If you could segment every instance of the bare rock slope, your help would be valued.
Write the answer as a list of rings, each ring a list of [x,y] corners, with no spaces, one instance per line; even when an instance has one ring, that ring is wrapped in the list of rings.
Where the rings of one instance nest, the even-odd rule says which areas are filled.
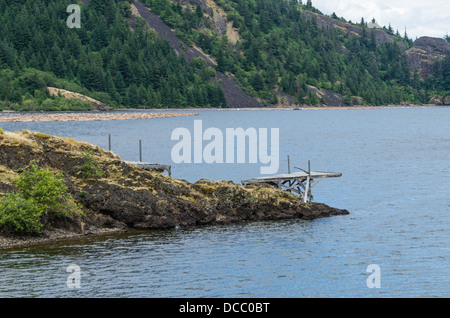
[[[422,78],[425,78],[433,72],[433,66],[436,61],[441,61],[450,55],[450,43],[443,39],[439,38],[425,37],[421,37],[415,41],[413,47],[406,52],[409,66],[411,71],[418,70],[419,74]]]

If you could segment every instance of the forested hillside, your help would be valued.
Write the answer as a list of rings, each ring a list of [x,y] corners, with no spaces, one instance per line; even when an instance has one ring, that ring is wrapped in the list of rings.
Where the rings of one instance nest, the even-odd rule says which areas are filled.
[[[379,30],[370,29],[365,21],[350,24],[342,18],[332,15],[333,20],[346,23],[359,33],[355,36],[344,32],[342,27],[327,27],[319,25],[316,18],[309,12],[321,14],[308,0],[304,5],[302,1],[290,0],[218,0],[214,2],[224,10],[228,19],[239,32],[240,38],[236,45],[231,45],[226,37],[219,36],[214,28],[214,15],[218,14],[209,0],[188,0],[182,1],[160,0],[146,0],[141,1],[163,18],[165,22],[177,30],[180,37],[189,43],[198,45],[217,60],[218,70],[235,74],[237,79],[247,92],[273,103],[277,102],[277,92],[283,92],[295,97],[300,104],[319,104],[319,98],[308,89],[309,85],[333,91],[343,95],[347,104],[356,103],[362,99],[363,103],[371,105],[410,103],[427,103],[430,97],[437,94],[443,94],[450,89],[448,78],[450,78],[450,58],[437,64],[433,75],[426,79],[420,79],[415,71],[410,69],[405,52],[412,46],[413,42],[406,34],[401,35],[389,26]],[[379,41],[375,32],[383,32],[390,41]]]
[[[431,73],[424,79],[408,62],[407,50],[412,48],[413,42],[406,34],[395,33],[390,27],[377,30],[371,29],[365,21],[350,23],[334,15],[325,19],[353,27],[351,34],[342,27],[330,27],[316,17],[324,17],[312,4],[294,0],[142,0],[141,2],[177,32],[177,36],[187,45],[199,47],[216,61],[216,66],[210,67],[199,58],[188,62],[184,56],[177,54],[167,41],[146,25],[146,21],[133,13],[133,1],[91,0],[89,6],[82,6],[82,28],[72,30],[66,26],[68,0],[0,0],[0,109],[40,110],[90,109],[90,105],[84,102],[49,96],[46,87],[51,86],[84,94],[113,107],[225,107],[227,103],[216,72],[224,73],[236,80],[244,91],[268,104],[278,104],[281,96],[290,96],[296,104],[320,105],[325,103],[313,89],[321,89],[339,94],[345,103],[375,105],[409,103],[427,103],[435,96],[444,96],[450,92],[450,56],[434,64]]]
[[[59,0],[48,1],[40,0],[0,0],[0,99],[2,108],[29,110],[45,109],[50,110],[81,109],[90,108],[87,104],[56,97],[50,98],[45,90],[48,85],[85,94],[101,101],[110,106],[151,107],[223,106],[225,102],[222,90],[209,79],[216,74],[201,65],[189,65],[184,58],[178,57],[166,41],[157,37],[151,30],[145,29],[143,24],[135,23],[134,30],[130,28],[128,19],[131,14],[129,1],[102,1],[82,9],[82,27],[78,29],[69,29],[66,24],[69,15],[66,11],[69,1]]]

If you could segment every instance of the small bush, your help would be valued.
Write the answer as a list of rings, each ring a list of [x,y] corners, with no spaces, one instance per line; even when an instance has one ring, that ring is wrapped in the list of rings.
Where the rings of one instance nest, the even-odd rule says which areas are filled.
[[[75,203],[64,182],[62,174],[54,172],[33,164],[18,177],[14,182],[18,192],[16,193],[8,193],[0,198],[0,231],[6,233],[25,233],[36,234],[40,233],[45,226],[55,219],[68,216],[79,211],[77,204]]]
[[[44,225],[41,221],[42,210],[34,200],[30,199],[26,199],[19,193],[7,193],[6,195],[0,198],[0,231],[6,233],[18,233],[23,234],[27,233],[31,234],[40,233]]]
[[[98,164],[95,160],[94,158],[91,150],[84,150],[82,154],[82,164],[78,166],[75,167],[83,178],[102,178],[104,175],[103,171],[100,169]]]
[[[36,165],[32,164],[29,168],[22,173],[16,183],[16,187],[25,199],[33,199],[43,212],[44,222],[49,218],[54,216],[58,217],[67,216],[72,209],[69,205],[69,202],[72,198],[65,184],[62,174],[54,172]]]

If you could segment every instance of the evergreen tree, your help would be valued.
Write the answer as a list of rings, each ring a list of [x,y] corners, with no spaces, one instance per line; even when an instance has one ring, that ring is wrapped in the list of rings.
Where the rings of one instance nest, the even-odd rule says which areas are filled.
[[[28,108],[39,109],[44,100],[49,99],[44,91],[46,85],[65,87],[84,94],[97,97],[118,106],[147,107],[146,102],[155,107],[216,106],[226,105],[223,92],[215,82],[215,71],[232,73],[243,89],[261,99],[277,101],[274,90],[278,85],[284,93],[292,95],[300,101],[316,102],[314,96],[307,93],[306,85],[328,89],[348,97],[359,96],[368,104],[397,103],[403,100],[422,101],[426,96],[442,95],[449,90],[448,60],[436,63],[429,78],[422,80],[409,71],[405,51],[413,44],[406,32],[403,37],[397,32],[392,43],[377,43],[376,32],[368,29],[365,20],[361,19],[361,36],[343,36],[338,29],[319,27],[317,19],[298,8],[319,13],[310,0],[304,5],[296,0],[224,0],[218,3],[227,13],[228,18],[239,31],[240,38],[237,44],[229,43],[227,37],[215,33],[214,12],[203,12],[200,5],[186,6],[184,10],[180,4],[167,0],[142,0],[168,24],[186,44],[199,46],[218,62],[215,70],[205,66],[199,67],[176,54],[169,43],[145,28],[145,22],[136,18],[136,23],[130,28],[131,1],[93,0],[83,10],[83,29],[68,29],[65,23],[67,4],[61,0],[28,0],[12,1],[0,0],[0,68],[2,84],[0,106],[16,102],[18,108],[22,107],[22,99],[26,99]],[[45,102],[48,107],[58,106],[58,101]],[[390,24],[385,30],[393,36],[394,32]],[[335,19],[344,20],[332,14]]]
[[[393,27],[392,29],[390,22],[387,30],[387,33],[392,36],[394,35],[394,32]]]

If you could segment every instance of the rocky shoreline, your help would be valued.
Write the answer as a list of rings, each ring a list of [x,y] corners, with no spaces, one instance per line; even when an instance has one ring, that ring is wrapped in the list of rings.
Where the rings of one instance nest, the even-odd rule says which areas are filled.
[[[14,178],[33,161],[40,166],[62,173],[69,191],[82,210],[82,217],[70,217],[62,218],[49,226],[39,236],[10,236],[0,235],[0,249],[4,249],[56,242],[56,241],[138,230],[156,230],[205,225],[219,225],[268,220],[297,219],[309,220],[326,217],[350,214],[347,210],[336,209],[321,203],[304,203],[295,195],[274,188],[268,185],[254,185],[244,186],[228,181],[216,181],[202,180],[192,183],[167,176],[155,171],[147,171],[121,160],[117,155],[90,144],[60,137],[55,137],[40,133],[24,131],[22,132],[5,132],[0,135],[0,195],[15,190]],[[83,154],[88,150],[102,173],[101,177],[82,177],[76,167],[83,163]]]
[[[20,236],[2,236],[0,233],[0,250],[4,250],[21,248],[33,246],[44,245],[61,242],[68,241],[86,239],[84,238],[92,237],[110,235],[128,232],[128,230],[119,228],[114,229],[102,229],[92,230],[86,233],[77,233],[69,230],[59,229],[48,229],[44,231],[41,235],[37,236],[28,236],[24,235]]]

